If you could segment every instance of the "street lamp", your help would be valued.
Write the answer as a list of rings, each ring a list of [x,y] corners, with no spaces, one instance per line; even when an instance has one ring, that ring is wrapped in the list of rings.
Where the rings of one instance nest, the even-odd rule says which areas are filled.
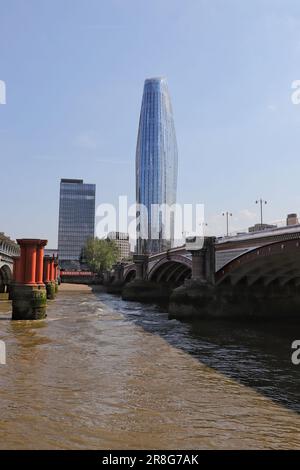
[[[226,216],[226,235],[228,238],[229,232],[229,217],[232,217],[232,213],[231,213],[227,211],[221,214],[224,216]]]
[[[260,215],[261,227],[263,224],[263,205],[266,205],[267,203],[267,201],[262,199],[261,197],[259,200],[256,200],[256,204],[260,204]]]
[[[202,234],[204,234],[205,231],[207,226],[208,226],[208,223],[202,222],[200,222],[199,225],[201,233]]]

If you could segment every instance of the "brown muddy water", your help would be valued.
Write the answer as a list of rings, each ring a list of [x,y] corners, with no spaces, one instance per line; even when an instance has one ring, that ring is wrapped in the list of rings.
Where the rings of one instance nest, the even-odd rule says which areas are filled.
[[[215,449],[254,448],[261,449],[300,448],[300,366],[291,365],[291,341],[300,338],[300,325],[236,324],[225,322],[205,322],[186,324],[168,319],[167,314],[156,307],[127,302],[107,294],[78,290],[60,292],[57,299],[49,303],[47,320],[31,322],[11,322],[10,317],[10,303],[0,304],[0,339],[6,341],[7,365],[0,365],[0,449]]]

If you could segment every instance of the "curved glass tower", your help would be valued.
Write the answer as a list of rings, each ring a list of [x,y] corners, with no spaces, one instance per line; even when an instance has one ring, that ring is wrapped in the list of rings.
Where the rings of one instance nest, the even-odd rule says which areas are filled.
[[[136,154],[136,198],[138,206],[137,211],[137,253],[154,253],[162,251],[171,247],[174,239],[174,215],[160,209],[162,204],[170,207],[176,203],[178,155],[172,108],[166,80],[165,78],[153,78],[145,80],[139,125]]]

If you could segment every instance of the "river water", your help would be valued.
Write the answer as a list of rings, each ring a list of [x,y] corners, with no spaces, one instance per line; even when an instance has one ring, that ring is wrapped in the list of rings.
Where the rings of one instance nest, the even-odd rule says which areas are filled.
[[[6,341],[7,365],[0,365],[0,449],[169,449],[300,448],[300,368],[291,364],[291,341],[300,338],[300,325],[262,324],[258,326],[217,321],[186,324],[168,318],[166,313],[158,308],[124,301],[104,293],[76,292],[60,292],[56,301],[49,302],[47,320],[31,322],[10,322],[10,304],[2,304],[0,319],[0,339]]]

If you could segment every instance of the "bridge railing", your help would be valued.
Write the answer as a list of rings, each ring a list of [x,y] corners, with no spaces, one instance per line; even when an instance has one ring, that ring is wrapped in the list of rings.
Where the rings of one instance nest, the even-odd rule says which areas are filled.
[[[249,236],[256,234],[260,234],[264,232],[275,232],[279,229],[287,228],[285,229],[290,230],[292,230],[294,226],[294,228],[298,227],[298,231],[300,230],[299,225],[292,226],[294,225],[287,226],[286,223],[286,219],[278,219],[267,223],[269,224],[267,225],[276,225],[276,227],[272,228],[266,228],[262,230],[258,230],[254,232],[249,232],[249,227],[240,228],[229,232],[228,236],[226,235],[220,234],[222,235],[217,236],[216,241],[217,243],[221,243],[224,241],[234,237],[234,238],[238,237]]]

